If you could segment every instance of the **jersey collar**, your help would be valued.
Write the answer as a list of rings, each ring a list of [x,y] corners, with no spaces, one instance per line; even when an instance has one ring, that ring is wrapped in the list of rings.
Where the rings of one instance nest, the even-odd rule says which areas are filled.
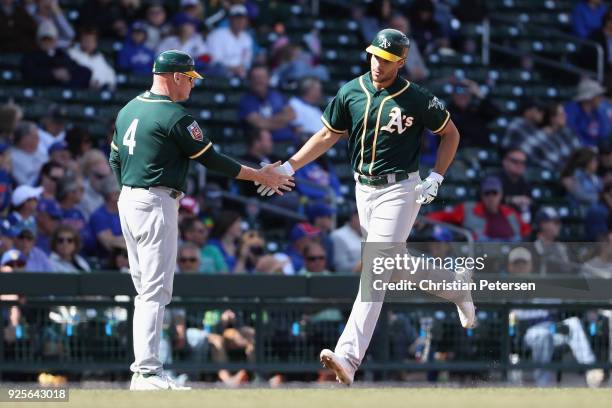
[[[164,95],[159,95],[154,93],[150,91],[146,91],[140,96],[146,99],[153,100],[164,100],[171,101],[171,100],[168,96]]]
[[[376,96],[381,95],[390,95],[394,94],[398,92],[405,87],[408,81],[398,75],[393,83],[389,87],[379,90],[374,87],[371,76],[370,71],[364,75],[364,82],[367,89],[370,93]]]

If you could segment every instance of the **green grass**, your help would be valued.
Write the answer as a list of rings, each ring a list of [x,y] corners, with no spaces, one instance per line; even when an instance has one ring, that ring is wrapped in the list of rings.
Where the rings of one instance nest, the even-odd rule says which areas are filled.
[[[548,408],[595,408],[612,406],[612,389],[540,389],[518,388],[488,388],[466,389],[438,388],[330,388],[328,389],[295,389],[199,390],[180,392],[132,392],[121,390],[70,390],[70,403],[10,404],[14,407],[38,406],[46,408],[55,407],[103,407],[118,408],[163,407],[182,408],[190,407],[207,408],[278,408],[329,408],[352,407],[383,408],[400,407],[405,408],[428,407],[457,408],[470,407],[501,408],[505,407],[518,408],[541,407]],[[0,407],[9,406],[0,402]]]

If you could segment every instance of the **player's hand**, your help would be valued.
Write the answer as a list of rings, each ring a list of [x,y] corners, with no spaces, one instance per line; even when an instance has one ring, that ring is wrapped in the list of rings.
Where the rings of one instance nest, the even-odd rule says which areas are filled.
[[[417,193],[417,197],[416,202],[419,204],[429,204],[434,200],[437,195],[439,186],[440,186],[444,178],[439,174],[435,172],[431,172],[429,176],[415,187],[415,192]]]
[[[257,191],[262,196],[267,195],[269,196],[275,193],[283,195],[282,190],[291,191],[295,185],[293,182],[293,170],[288,162],[281,166],[280,161],[273,164],[267,164],[257,171],[260,175],[260,180],[258,181],[260,185]],[[290,171],[286,168],[289,167]]]
[[[281,165],[274,167],[274,170],[279,174],[287,176],[293,176],[294,172],[295,173],[290,163],[287,161]],[[262,196],[271,196],[275,192],[279,193],[270,187],[270,186],[255,182],[255,185],[259,185],[259,186],[256,192]],[[291,188],[281,187],[287,191],[291,191]],[[265,167],[267,165],[263,162],[259,164]],[[290,183],[291,187],[293,187],[296,185],[294,183]],[[291,181],[294,178],[290,177]]]

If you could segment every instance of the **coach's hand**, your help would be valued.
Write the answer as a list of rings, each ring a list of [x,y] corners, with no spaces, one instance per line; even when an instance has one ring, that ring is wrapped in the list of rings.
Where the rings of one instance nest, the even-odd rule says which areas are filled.
[[[439,186],[440,186],[444,178],[443,176],[435,172],[431,172],[429,176],[415,187],[415,191],[418,195],[416,201],[419,204],[429,204],[434,200],[437,195]]]
[[[295,185],[293,182],[293,170],[287,161],[285,164],[291,169],[291,173],[288,173],[287,169],[282,167],[280,161],[272,164],[265,164],[258,172],[260,176],[260,180],[256,181],[255,183],[260,185],[257,191],[262,195],[271,195],[275,193],[283,195],[282,190],[291,191]]]
[[[295,172],[292,167],[290,163],[287,161],[282,164],[282,165],[274,167],[274,171],[275,171],[279,174],[287,176],[293,176]],[[272,196],[276,191],[269,186],[262,183],[255,182],[256,187],[258,184],[259,186],[256,192],[262,196]],[[263,162],[259,164],[265,167],[266,163]],[[292,189],[283,188],[287,191],[289,191]],[[292,188],[294,185],[292,182],[291,184]]]

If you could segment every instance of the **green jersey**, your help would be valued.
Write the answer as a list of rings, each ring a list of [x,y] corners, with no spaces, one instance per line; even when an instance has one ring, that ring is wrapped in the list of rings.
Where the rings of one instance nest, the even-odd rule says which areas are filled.
[[[116,119],[115,130],[111,147],[111,165],[120,170],[120,183],[127,186],[142,187],[164,186],[185,192],[186,177],[191,159],[202,161],[207,151],[211,150],[212,144],[197,122],[181,105],[170,100],[167,96],[157,95],[147,91],[132,100],[120,110]]]
[[[425,89],[398,76],[394,83],[388,88],[377,90],[373,85],[370,74],[366,73],[344,85],[326,108],[321,119],[324,125],[333,132],[341,133],[348,130],[348,145],[352,168],[357,173],[365,175],[380,175],[405,172],[413,172],[418,170],[423,133],[426,128],[435,133],[440,132],[449,121],[450,115],[441,101]]]

